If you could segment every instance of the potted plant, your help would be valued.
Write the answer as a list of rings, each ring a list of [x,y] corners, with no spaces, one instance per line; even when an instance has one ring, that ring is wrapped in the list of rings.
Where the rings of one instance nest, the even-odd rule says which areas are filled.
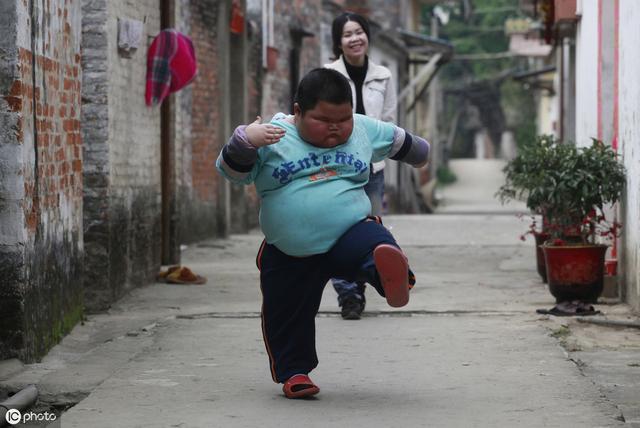
[[[551,236],[542,247],[544,253],[549,287],[557,301],[578,300],[595,303],[603,288],[604,262],[607,245],[600,242],[617,235],[621,225],[616,222],[609,222],[605,217],[605,207],[618,203],[626,181],[624,166],[618,161],[616,152],[609,146],[594,138],[591,146],[578,148],[568,144],[563,154],[565,168],[552,171],[545,177],[543,184],[549,188],[545,213],[548,224],[547,229]]]
[[[557,301],[576,300],[595,302],[602,291],[604,258],[607,246],[596,242],[598,237],[604,238],[616,235],[621,225],[606,221],[603,208],[619,201],[625,182],[625,171],[614,150],[595,138],[589,147],[578,148],[572,144],[564,144],[546,135],[538,139],[535,144],[523,151],[523,158],[510,162],[505,169],[507,180],[498,193],[503,200],[526,196],[527,206],[544,219],[542,231],[548,234],[549,238],[541,248],[543,252],[549,289]]]

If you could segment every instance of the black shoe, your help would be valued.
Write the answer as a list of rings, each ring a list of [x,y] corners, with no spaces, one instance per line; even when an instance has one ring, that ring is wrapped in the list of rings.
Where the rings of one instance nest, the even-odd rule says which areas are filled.
[[[348,297],[343,301],[341,311],[341,315],[343,319],[348,320],[359,320],[363,311],[365,307],[365,301],[361,300],[356,297]]]

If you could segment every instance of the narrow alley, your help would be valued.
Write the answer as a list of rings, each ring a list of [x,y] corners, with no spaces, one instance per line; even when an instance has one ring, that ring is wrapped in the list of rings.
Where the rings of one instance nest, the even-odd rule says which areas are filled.
[[[106,313],[90,317],[75,329],[38,364],[27,365],[3,382],[1,386],[17,388],[34,382],[39,388],[42,405],[69,407],[52,427],[280,427],[294,424],[315,427],[352,426],[383,427],[591,427],[640,426],[640,371],[640,331],[590,326],[591,349],[602,336],[609,345],[616,335],[624,335],[627,344],[617,352],[609,346],[608,354],[618,356],[618,387],[610,390],[612,363],[605,367],[590,366],[576,349],[568,351],[560,345],[569,335],[565,321],[535,314],[537,308],[553,306],[553,299],[535,272],[532,242],[517,239],[527,224],[514,215],[522,206],[500,207],[489,193],[499,162],[455,161],[452,167],[465,169],[459,184],[443,189],[442,211],[455,208],[455,214],[388,216],[384,219],[408,255],[418,279],[408,306],[397,311],[369,289],[367,308],[361,321],[341,320],[332,287],[326,287],[317,324],[319,367],[311,374],[322,390],[311,400],[288,400],[271,380],[260,328],[260,292],[254,258],[262,236],[258,232],[200,243],[186,249],[183,263],[209,279],[205,285],[156,284],[134,290]],[[603,312],[625,312],[624,305],[601,305]],[[468,182],[477,182],[481,189],[470,187]]]
[[[255,427],[640,427],[640,82],[639,78],[640,0],[1,0],[0,13],[0,425],[30,428]],[[365,312],[360,284],[322,285],[330,275],[383,284],[390,303],[367,286]],[[386,229],[364,218],[379,215],[406,254],[417,282],[407,303],[407,263]],[[256,257],[263,239],[260,223],[270,243],[258,258],[265,274],[261,285]],[[301,381],[315,363],[314,338],[320,365]],[[270,269],[284,260],[287,269]],[[271,370],[286,387],[271,380]]]

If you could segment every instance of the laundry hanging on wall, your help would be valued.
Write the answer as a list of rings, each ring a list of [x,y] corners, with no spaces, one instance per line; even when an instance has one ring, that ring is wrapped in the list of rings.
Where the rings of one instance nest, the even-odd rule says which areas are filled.
[[[154,39],[149,49],[147,59],[147,71],[145,101],[148,106],[154,106],[160,104],[168,95],[181,89],[190,83],[197,74],[197,62],[193,43],[190,38],[174,29],[163,29]]]
[[[144,25],[142,21],[126,18],[118,18],[118,48],[122,56],[131,57],[139,47],[141,42],[144,29]]]

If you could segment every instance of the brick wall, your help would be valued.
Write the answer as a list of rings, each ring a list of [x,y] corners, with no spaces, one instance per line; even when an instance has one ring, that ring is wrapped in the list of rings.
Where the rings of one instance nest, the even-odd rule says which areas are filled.
[[[0,359],[15,356],[27,361],[37,360],[67,332],[82,316],[81,270],[83,255],[82,228],[82,140],[80,134],[81,73],[80,54],[80,3],[72,0],[7,1],[0,6],[2,46],[10,55],[0,58],[0,115],[5,118],[1,121],[0,160],[4,163],[0,200],[6,201],[8,210],[3,210],[0,252],[3,280],[0,284],[0,322],[4,327],[0,332]]]
[[[180,213],[180,240],[187,243],[218,235],[221,228],[217,211],[220,206],[218,190],[221,178],[215,171],[214,163],[220,150],[223,131],[221,125],[223,112],[219,101],[221,91],[218,71],[220,66],[218,40],[218,24],[220,3],[209,0],[191,0],[183,9],[181,24],[193,40],[198,61],[198,74],[186,93],[180,95],[182,110],[189,119],[188,135],[184,136],[187,128],[183,127],[184,140],[182,153],[183,159],[178,186]]]

